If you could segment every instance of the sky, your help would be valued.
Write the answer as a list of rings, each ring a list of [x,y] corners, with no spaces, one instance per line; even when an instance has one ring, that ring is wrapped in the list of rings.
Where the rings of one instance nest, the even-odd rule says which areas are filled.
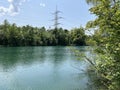
[[[55,11],[57,5],[58,10],[62,12],[58,14],[61,18],[62,17],[64,18],[58,21],[62,24],[58,27],[61,27],[67,29],[71,29],[73,28],[82,26],[85,27],[86,23],[91,20],[94,20],[95,16],[91,14],[90,14],[89,10],[90,6],[84,1],[86,0],[0,0],[0,23],[1,23],[6,19],[11,23],[15,23],[20,26],[26,25],[30,25],[36,27],[40,27],[45,26],[47,28],[51,27],[52,29],[53,27],[54,21],[51,20],[54,19],[54,15],[53,14]]]

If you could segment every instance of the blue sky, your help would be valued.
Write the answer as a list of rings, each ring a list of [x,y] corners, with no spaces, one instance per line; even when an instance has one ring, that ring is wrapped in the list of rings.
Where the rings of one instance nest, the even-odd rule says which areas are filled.
[[[0,0],[0,23],[1,23],[6,19],[11,23],[16,23],[18,25],[29,25],[27,24],[34,26],[40,27],[45,26],[46,28],[51,27],[53,27],[54,22],[50,20],[54,19],[54,15],[51,14],[54,12],[55,12],[56,6],[56,4],[58,8],[62,13],[59,14],[60,16],[64,18],[65,19],[62,19],[58,22],[62,23],[61,27],[68,29],[73,29],[71,28],[83,26],[84,27],[87,22],[88,21],[93,20],[95,18],[94,15],[90,14],[91,13],[87,10],[91,7],[90,6],[86,4],[85,0]]]

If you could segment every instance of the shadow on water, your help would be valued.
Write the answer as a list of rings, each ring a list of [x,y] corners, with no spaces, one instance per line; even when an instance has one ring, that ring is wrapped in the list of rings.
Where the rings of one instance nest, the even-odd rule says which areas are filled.
[[[72,66],[76,66],[81,70],[85,70],[87,67],[87,63],[81,60],[77,60],[77,57],[73,55],[73,54],[68,47],[64,47],[58,46],[54,47],[50,46],[52,47],[0,47],[0,72],[7,72],[11,74],[11,73],[16,77],[14,81],[14,83],[18,84],[17,88],[20,88],[17,90],[26,90],[26,88],[30,88],[30,90],[72,90],[96,90],[89,86],[89,84],[87,85],[90,81],[88,77],[89,77],[84,71],[80,71],[76,70],[77,69]],[[75,47],[85,54],[87,53],[89,56],[88,52],[89,50],[85,47]],[[14,85],[12,86],[8,84],[5,85],[7,85],[12,88],[14,88]],[[24,68],[21,68],[17,70],[19,71],[15,70],[20,67],[19,66]],[[27,69],[23,67],[28,67]],[[10,72],[13,71],[15,72]],[[30,87],[25,87],[28,86]],[[4,89],[7,90],[9,89]],[[22,71],[22,75],[21,73]],[[0,79],[1,81],[1,77]],[[1,86],[0,88],[1,90]]]
[[[47,60],[49,59],[49,61],[55,65],[54,67],[58,66],[59,65],[64,61],[64,57],[66,49],[59,47],[0,47],[0,67],[3,68],[3,71],[9,71],[10,69],[14,69],[16,66],[23,65],[21,66],[26,65],[31,65],[36,62],[37,63],[43,63]]]
[[[22,64],[23,65],[30,65],[35,62],[39,61],[40,63],[44,62],[45,54],[44,55],[45,50],[44,49],[46,48],[42,48],[38,49],[40,50],[37,54],[36,50],[37,52],[37,49],[33,47],[9,47],[5,48],[7,47],[4,47],[0,48],[0,67],[3,68],[4,71],[6,71],[10,69],[13,69],[17,66]]]
[[[67,48],[66,50],[65,47],[62,47],[62,48],[59,46],[55,47],[51,47],[48,52],[50,53],[47,55],[50,60],[50,62],[54,64],[55,66],[54,67],[61,65],[62,62],[64,62],[66,57],[65,58],[66,52]]]

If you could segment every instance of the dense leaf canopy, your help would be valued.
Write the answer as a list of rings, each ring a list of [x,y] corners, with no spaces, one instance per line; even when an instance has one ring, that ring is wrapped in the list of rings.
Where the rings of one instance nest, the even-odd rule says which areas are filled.
[[[91,3],[93,5],[91,9],[90,7],[90,12],[93,14],[95,14],[97,18],[93,21],[89,21],[87,24],[87,27],[88,29],[91,28],[95,30],[95,34],[93,36],[93,40],[97,42],[96,43],[98,47],[96,50],[96,51],[99,56],[98,60],[96,60],[96,64],[97,70],[96,68],[97,73],[101,76],[103,85],[105,86],[107,90],[119,90],[120,88],[120,0],[85,0],[88,2],[86,3]]]
[[[86,45],[85,42],[86,35],[85,34],[84,28],[81,28],[83,27],[73,29],[72,31],[60,28],[52,29],[48,30],[47,31],[45,27],[37,28],[39,27],[33,27],[29,25],[19,27],[14,23],[15,24],[10,24],[6,19],[0,26],[0,45],[7,46],[53,46],[60,45],[64,46],[71,45]]]

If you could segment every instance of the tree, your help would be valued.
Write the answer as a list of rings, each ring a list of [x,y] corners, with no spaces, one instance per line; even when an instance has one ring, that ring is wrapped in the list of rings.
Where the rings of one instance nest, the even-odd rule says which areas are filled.
[[[83,28],[78,28],[77,30],[77,28],[72,30],[73,33],[71,33],[71,31],[61,28],[54,29],[48,30],[47,31],[45,27],[37,28],[38,27],[33,27],[29,25],[18,27],[15,23],[11,24],[10,24],[6,19],[2,25],[0,25],[0,45],[7,46],[54,46],[58,45],[63,46],[74,44],[75,45],[85,45],[85,34]],[[70,37],[72,36],[73,38]]]
[[[89,3],[93,4],[93,6],[94,7],[90,8],[90,12],[96,15],[98,17],[93,21],[88,22],[87,27],[88,28],[93,28],[99,30],[95,33],[95,37],[98,39],[94,39],[97,43],[98,47],[96,51],[99,56],[99,60],[98,58],[96,66],[97,67],[96,72],[100,75],[102,79],[101,80],[104,86],[109,90],[119,90],[120,88],[120,0],[85,0]],[[98,33],[100,34],[96,35]]]
[[[72,30],[71,31],[71,36],[72,44],[77,45],[85,45],[85,32],[84,28],[80,27],[81,28],[75,28]]]

